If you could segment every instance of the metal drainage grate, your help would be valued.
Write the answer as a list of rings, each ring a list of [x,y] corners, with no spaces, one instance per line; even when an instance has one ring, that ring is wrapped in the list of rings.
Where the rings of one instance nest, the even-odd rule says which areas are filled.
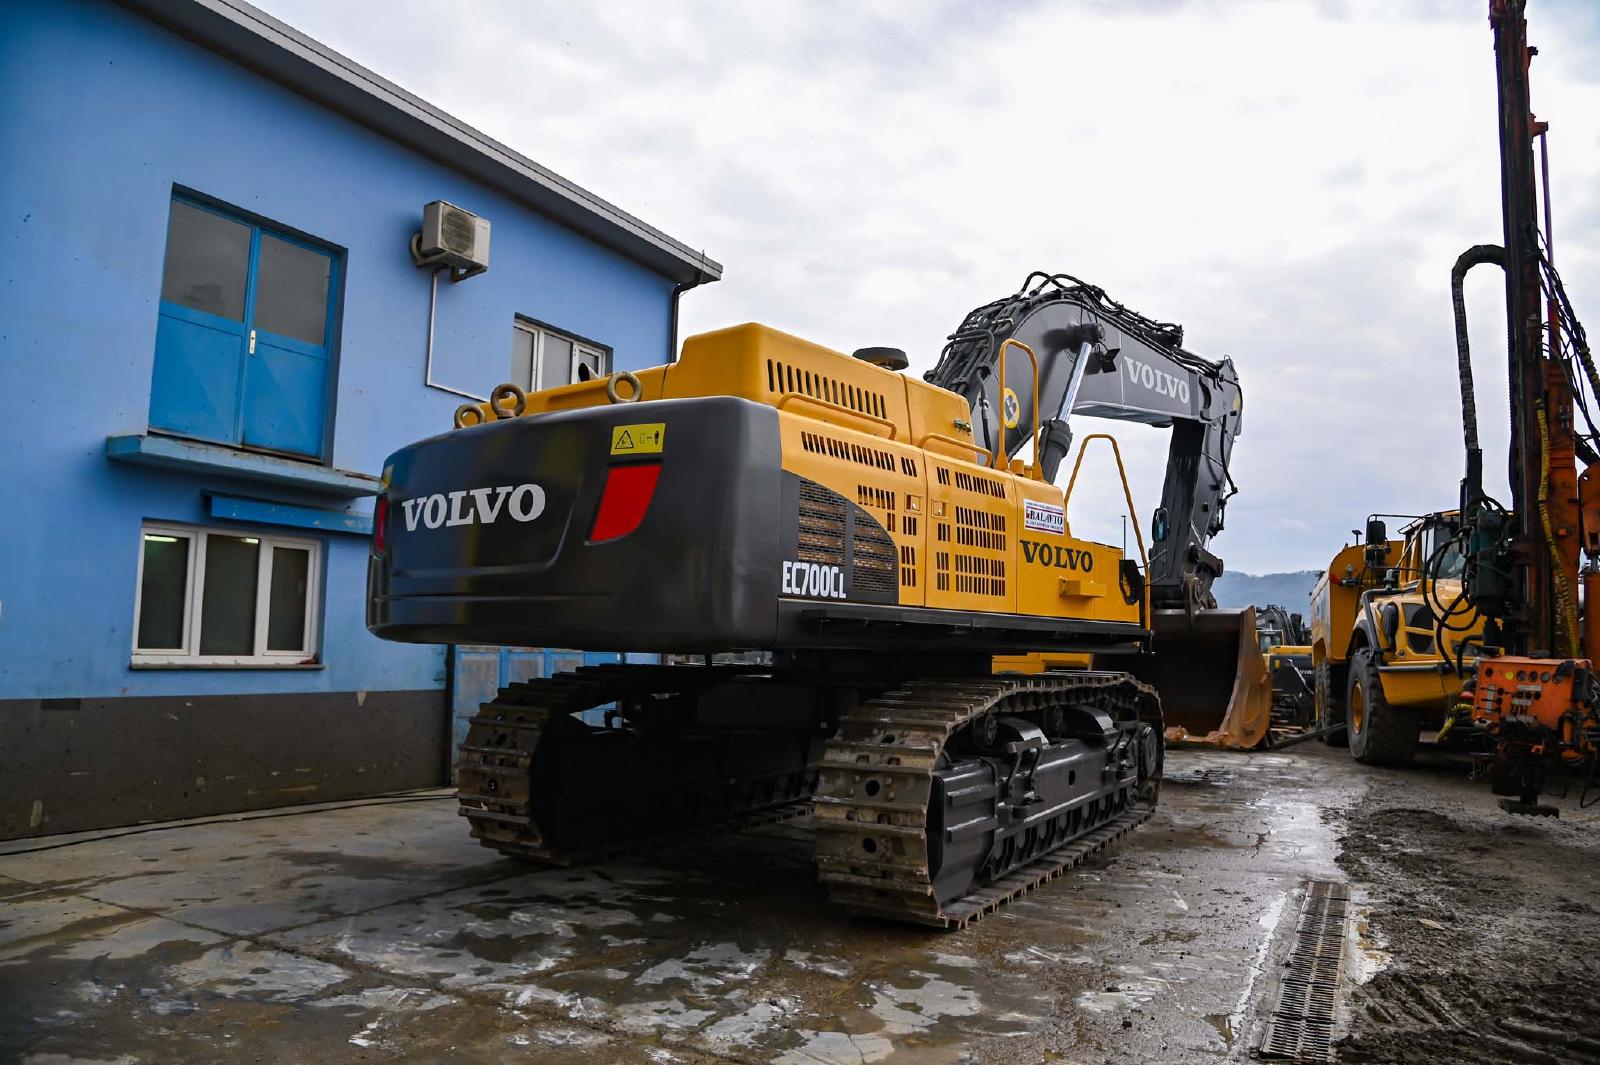
[[[1345,884],[1323,881],[1309,881],[1275,1004],[1261,1044],[1260,1058],[1328,1062],[1332,1056],[1332,1035],[1350,907],[1349,888]]]

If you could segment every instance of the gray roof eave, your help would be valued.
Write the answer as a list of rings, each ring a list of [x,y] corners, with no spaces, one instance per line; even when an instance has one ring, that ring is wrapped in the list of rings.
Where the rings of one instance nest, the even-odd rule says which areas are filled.
[[[721,278],[722,265],[551,171],[242,0],[118,0],[126,6],[220,54],[456,170],[497,189],[570,228],[679,283],[691,286]]]

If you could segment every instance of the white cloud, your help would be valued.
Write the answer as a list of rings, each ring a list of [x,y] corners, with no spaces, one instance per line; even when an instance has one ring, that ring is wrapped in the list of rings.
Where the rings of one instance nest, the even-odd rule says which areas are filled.
[[[437,4],[266,0],[269,11],[726,264],[726,279],[684,298],[686,332],[757,319],[844,350],[872,343],[904,346],[923,370],[968,309],[1010,291],[1033,268],[1077,273],[1143,313],[1184,323],[1197,353],[1233,356],[1245,387],[1247,421],[1234,458],[1239,491],[1216,549],[1237,569],[1319,566],[1368,512],[1440,507],[1454,500],[1461,465],[1447,273],[1461,248],[1499,238],[1493,57],[1481,3],[1306,0],[982,5],[871,3],[484,3],[457,6],[446,20]],[[1600,298],[1600,13],[1585,1],[1534,4],[1535,107],[1551,121],[1557,252],[1580,314]],[[1496,280],[1480,276],[1469,288],[1488,466],[1500,472],[1504,447],[1503,319]],[[1166,440],[1143,426],[1117,426],[1145,518],[1158,497]],[[1102,472],[1073,504],[1076,531],[1120,538],[1121,492]]]

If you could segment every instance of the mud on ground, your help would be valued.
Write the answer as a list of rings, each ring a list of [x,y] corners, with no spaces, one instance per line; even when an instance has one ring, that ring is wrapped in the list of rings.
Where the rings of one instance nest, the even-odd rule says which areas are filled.
[[[1468,781],[1463,760],[1433,755],[1407,771],[1372,770],[1364,797],[1347,809],[1326,812],[1341,834],[1339,864],[1370,904],[1368,935],[1385,967],[1350,995],[1350,1034],[1338,1047],[1338,1061],[1391,1065],[1524,1062],[1556,1064],[1600,1062],[1600,805],[1586,812],[1577,808],[1577,786],[1562,800],[1560,819],[1516,817],[1500,812],[1484,783]]]
[[[1279,753],[1171,752],[1160,811],[1121,848],[1019,900],[965,932],[941,933],[851,918],[834,909],[813,876],[811,831],[804,819],[640,853],[602,867],[552,870],[520,865],[475,845],[447,797],[303,809],[22,845],[0,858],[0,1064],[41,1065],[194,1062],[221,1065],[554,1063],[856,1065],[1228,1065],[1255,1060],[1308,881],[1348,879],[1366,925],[1366,942],[1346,953],[1349,971],[1376,976],[1347,992],[1349,1030],[1339,1060],[1364,1063],[1600,1062],[1600,806],[1581,812],[1568,797],[1560,821],[1512,819],[1456,759],[1403,771],[1373,770],[1314,742]]]

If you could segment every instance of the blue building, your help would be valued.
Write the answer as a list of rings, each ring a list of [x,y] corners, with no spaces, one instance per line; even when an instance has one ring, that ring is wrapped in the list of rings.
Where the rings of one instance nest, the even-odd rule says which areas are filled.
[[[434,785],[447,776],[452,718],[505,678],[569,664],[567,655],[386,644],[364,629],[364,585],[372,502],[383,458],[402,443],[449,428],[455,407],[503,380],[544,387],[580,373],[656,365],[674,349],[679,294],[721,275],[718,264],[239,0],[59,0],[0,5],[0,293],[0,473],[7,514],[0,532],[0,839]],[[489,222],[489,270],[460,280],[412,257],[425,205],[440,200]]]

